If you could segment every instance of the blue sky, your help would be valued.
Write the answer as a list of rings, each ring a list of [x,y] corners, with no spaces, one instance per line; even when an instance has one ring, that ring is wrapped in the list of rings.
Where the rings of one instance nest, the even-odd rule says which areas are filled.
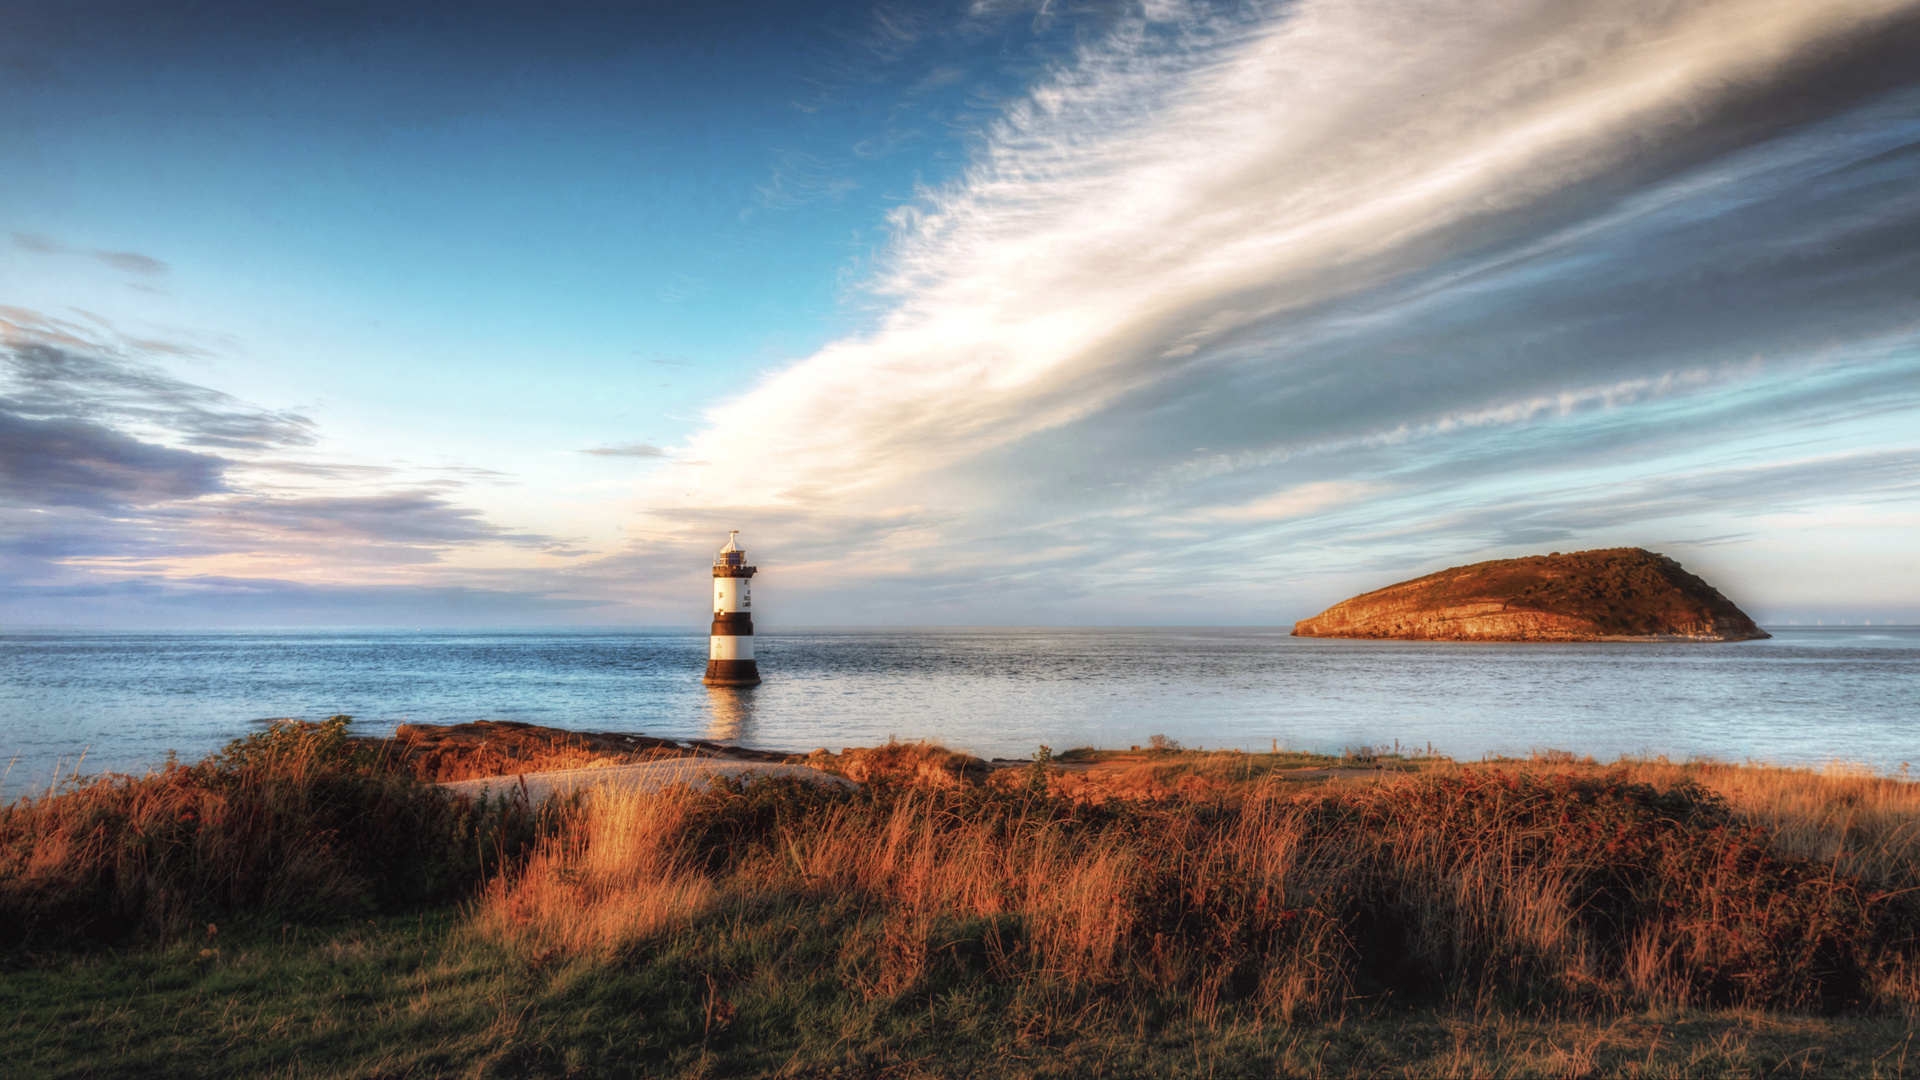
[[[1638,544],[1675,555],[1765,621],[1920,620],[1920,3],[1894,1],[1064,4],[1040,3],[652,6],[26,3],[0,62],[0,615],[9,625],[492,625],[698,622],[708,553],[737,527],[763,570],[764,619],[775,626],[830,623],[1289,623],[1353,593],[1453,564],[1547,550]]]

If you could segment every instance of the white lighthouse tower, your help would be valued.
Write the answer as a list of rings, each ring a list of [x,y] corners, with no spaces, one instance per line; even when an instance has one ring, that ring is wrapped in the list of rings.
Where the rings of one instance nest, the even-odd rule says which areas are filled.
[[[707,685],[730,686],[752,686],[760,683],[755,656],[750,604],[750,580],[758,568],[745,565],[745,553],[737,545],[738,530],[732,530],[728,544],[717,555],[713,564],[714,610],[711,630],[709,660],[704,680]]]

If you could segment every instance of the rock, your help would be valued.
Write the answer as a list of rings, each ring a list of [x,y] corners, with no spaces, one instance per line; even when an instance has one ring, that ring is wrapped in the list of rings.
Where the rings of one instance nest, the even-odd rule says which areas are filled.
[[[1355,597],[1294,625],[1294,636],[1414,640],[1567,642],[1628,640],[1735,641],[1770,637],[1716,589],[1669,558],[1636,547],[1492,561],[1454,568]]]
[[[638,734],[577,732],[512,721],[481,721],[450,725],[400,724],[390,739],[358,739],[420,779],[431,782],[447,782],[486,777],[637,763],[661,758],[691,756],[699,752],[672,741]]]
[[[845,748],[837,757],[818,750],[807,759],[809,764],[835,772],[859,783],[892,782],[934,788],[961,788],[977,784],[986,774],[986,764],[977,758],[953,752],[929,742],[907,743],[891,741],[883,746],[872,748]]]

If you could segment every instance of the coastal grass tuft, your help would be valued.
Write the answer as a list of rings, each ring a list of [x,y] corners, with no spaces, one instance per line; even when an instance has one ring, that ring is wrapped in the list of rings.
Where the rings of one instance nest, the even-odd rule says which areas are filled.
[[[394,769],[347,736],[347,717],[319,723],[281,722],[191,766],[173,762],[146,776],[103,775],[69,780],[61,789],[0,807],[0,943],[31,946],[73,939],[162,938],[232,916],[287,921],[362,916],[411,904],[460,898],[533,837],[533,816],[523,801],[463,802]]]

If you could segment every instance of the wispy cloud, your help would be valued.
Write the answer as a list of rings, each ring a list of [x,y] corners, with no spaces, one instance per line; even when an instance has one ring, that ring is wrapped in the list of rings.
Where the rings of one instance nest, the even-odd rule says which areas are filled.
[[[546,622],[586,614],[608,605],[603,599],[562,596],[534,590],[489,588],[464,585],[352,585],[208,575],[184,579],[144,576],[51,585],[0,584],[0,606],[16,624],[88,626],[109,622],[120,625],[149,623],[170,627],[243,624],[295,625],[388,624],[443,626],[496,626]]]
[[[76,249],[57,240],[39,234],[15,232],[11,235],[16,246],[36,254],[57,255],[79,254],[87,256],[115,269],[147,277],[164,275],[170,270],[168,264],[151,256],[135,252],[94,249]]]
[[[105,320],[88,315],[84,324],[14,309],[0,310],[0,603],[44,606],[61,596],[115,595],[158,604],[195,596],[252,610],[258,597],[283,593],[297,603],[326,607],[369,587],[474,589],[471,581],[415,579],[423,569],[444,566],[452,553],[514,552],[523,557],[570,560],[585,553],[554,537],[503,527],[448,494],[475,480],[498,482],[503,473],[461,465],[418,469],[317,460],[310,451],[321,438],[316,424],[298,413],[262,408],[170,374],[160,361],[194,354],[177,346],[121,335]],[[582,603],[540,600],[538,588],[494,596],[500,611],[570,610]],[[154,588],[129,592],[99,584],[102,579],[146,581]]]
[[[66,247],[51,238],[39,234],[16,232],[11,235],[14,242],[21,249],[40,254],[62,254],[66,252]]]
[[[426,553],[464,544],[499,542],[544,548],[554,544],[549,537],[516,533],[487,522],[477,510],[453,504],[436,492],[397,491],[372,495],[226,499],[188,516],[195,528],[208,529],[234,539],[271,550],[322,550],[337,544],[367,544],[409,547]]]
[[[587,449],[580,452],[593,456],[610,457],[657,458],[667,456],[667,452],[661,448],[644,442],[635,442]]]
[[[18,308],[0,308],[0,408],[23,417],[101,422],[177,436],[188,445],[236,450],[307,445],[315,441],[313,422],[298,413],[250,407],[227,394],[170,376],[149,358],[152,353],[179,353],[179,348],[124,337]]]
[[[1898,42],[1915,42],[1920,9],[1906,0],[1743,0],[1647,5],[1547,0],[1407,5],[1311,1],[1249,10],[1165,4],[1119,25],[1005,111],[962,177],[894,215],[895,241],[871,290],[889,309],[873,333],[837,341],[714,410],[684,456],[708,462],[694,496],[675,480],[653,481],[643,494],[655,524],[760,520],[836,538],[840,565],[892,565],[927,582],[1023,573],[1037,550],[1078,576],[1119,573],[1139,558],[1188,567],[1310,517],[1373,513],[1428,519],[1432,483],[1510,485],[1552,459],[1569,469],[1610,469],[1629,487],[1684,457],[1671,424],[1725,405],[1746,424],[1818,425],[1810,395],[1834,363],[1865,369],[1852,394],[1920,336],[1910,292],[1920,240],[1920,96],[1905,92]],[[1167,519],[1218,523],[1200,539],[1164,528]],[[1461,532],[1450,541],[1471,551],[1505,539]],[[907,504],[921,512],[890,524],[883,510]],[[1727,491],[1768,496],[1734,478]]]
[[[1208,508],[1193,515],[1191,520],[1224,522],[1271,522],[1301,517],[1361,499],[1380,490],[1376,484],[1322,481],[1290,488],[1253,501],[1237,505]]]
[[[133,273],[149,276],[154,276],[166,273],[168,269],[167,264],[155,258],[138,253],[101,250],[94,252],[94,257],[114,268]]]

